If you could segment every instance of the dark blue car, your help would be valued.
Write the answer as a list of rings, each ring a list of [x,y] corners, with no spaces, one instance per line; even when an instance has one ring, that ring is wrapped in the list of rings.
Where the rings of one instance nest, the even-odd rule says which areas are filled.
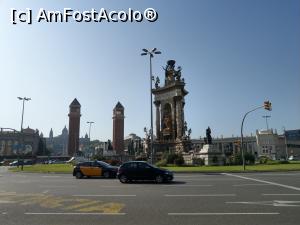
[[[135,180],[135,181],[140,180],[150,180],[158,182],[156,183],[169,182],[173,180],[173,174],[170,170],[161,169],[146,162],[142,161],[131,161],[123,164],[119,167],[118,171],[117,176],[120,181],[120,182],[125,183]]]

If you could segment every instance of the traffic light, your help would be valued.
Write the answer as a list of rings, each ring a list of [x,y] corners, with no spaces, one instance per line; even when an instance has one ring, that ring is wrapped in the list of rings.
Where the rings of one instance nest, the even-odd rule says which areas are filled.
[[[267,101],[265,101],[264,104],[264,109],[269,110],[267,111],[271,111],[272,110],[272,106],[271,102]]]

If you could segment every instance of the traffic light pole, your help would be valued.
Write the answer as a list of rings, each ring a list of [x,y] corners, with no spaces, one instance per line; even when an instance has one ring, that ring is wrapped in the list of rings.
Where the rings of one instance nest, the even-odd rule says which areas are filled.
[[[243,126],[245,119],[248,114],[261,108],[263,108],[266,106],[261,106],[257,107],[249,111],[244,115],[241,126],[241,151],[242,155],[243,167],[244,172],[246,168],[245,167],[245,156],[244,152],[243,139]]]

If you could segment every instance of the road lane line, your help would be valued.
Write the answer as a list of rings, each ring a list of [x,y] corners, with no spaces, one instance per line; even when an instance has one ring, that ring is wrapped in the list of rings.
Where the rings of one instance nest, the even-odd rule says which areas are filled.
[[[41,176],[44,178],[60,178],[62,176]]]
[[[194,194],[178,195],[171,195],[167,194],[163,196],[168,197],[233,197],[237,195],[235,194]]]
[[[267,186],[272,184],[237,184],[235,185],[231,185],[235,187],[244,186]]]
[[[300,188],[298,187],[291,186],[278,183],[272,182],[267,181],[259,179],[251,178],[238,175],[226,173],[223,173],[223,174],[228,176],[237,177],[243,179],[250,180],[263,183],[270,184],[276,186],[278,186],[294,190],[300,191]]]
[[[264,193],[261,195],[266,196],[300,196],[300,194],[266,194]]]
[[[74,197],[136,197],[136,195],[71,195]]]
[[[176,187],[211,187],[214,185],[187,185],[183,184],[179,185],[167,184],[163,185],[160,186]]]
[[[54,185],[39,185],[40,188],[74,188],[74,186],[70,185],[64,185],[66,186],[60,185],[62,186]]]
[[[255,212],[251,212],[253,213],[168,213],[169,216],[216,216],[221,215],[219,216],[228,215],[277,215],[281,214],[277,212],[261,213],[257,212],[257,213]]]
[[[9,204],[16,203],[16,201],[2,200],[0,200],[0,204]]]
[[[126,215],[126,213],[57,213],[59,212],[55,213],[56,212],[52,213],[41,213],[27,212],[29,213],[24,213],[24,215],[115,215],[119,216]]]

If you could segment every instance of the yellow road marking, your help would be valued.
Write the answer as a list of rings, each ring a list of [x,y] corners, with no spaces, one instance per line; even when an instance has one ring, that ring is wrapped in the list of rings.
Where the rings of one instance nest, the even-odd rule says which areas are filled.
[[[56,208],[67,211],[73,211],[87,213],[91,212],[102,213],[119,213],[125,206],[125,204],[114,202],[104,202],[99,200],[95,200],[83,198],[74,199],[70,197],[62,197],[50,195],[42,194],[18,194],[6,192],[7,193],[1,193],[4,195],[0,195],[0,202],[6,202],[10,201],[23,206],[30,205],[37,205],[43,208],[54,209]]]

